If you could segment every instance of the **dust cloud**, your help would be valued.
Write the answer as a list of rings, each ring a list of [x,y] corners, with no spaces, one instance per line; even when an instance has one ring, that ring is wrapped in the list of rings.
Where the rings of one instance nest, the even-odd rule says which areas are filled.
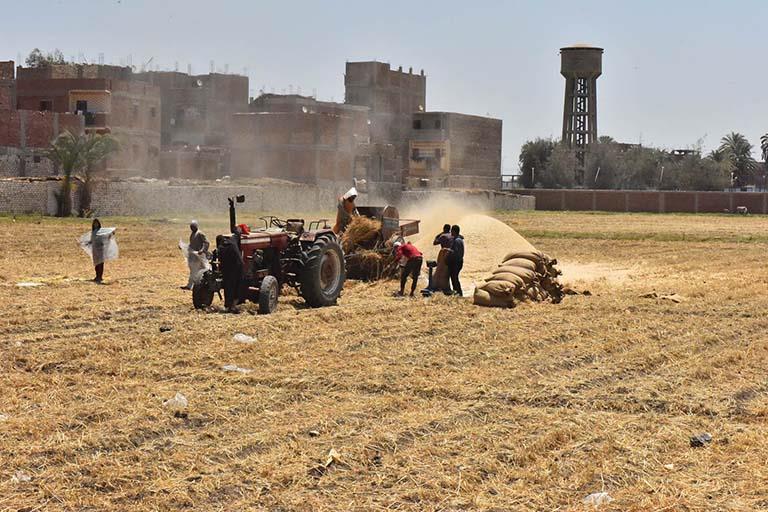
[[[465,256],[463,274],[470,278],[479,278],[485,276],[502,262],[505,255],[511,251],[529,251],[535,249],[528,241],[509,226],[495,218],[485,214],[481,210],[469,203],[458,203],[453,199],[433,199],[415,209],[407,209],[403,217],[420,219],[420,233],[409,239],[424,253],[425,259],[436,259],[440,247],[432,245],[434,239],[442,230],[444,224],[458,224],[465,239]]]

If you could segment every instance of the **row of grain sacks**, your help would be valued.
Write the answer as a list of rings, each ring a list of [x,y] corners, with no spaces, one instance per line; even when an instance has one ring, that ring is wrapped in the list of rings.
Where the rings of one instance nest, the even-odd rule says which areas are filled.
[[[536,301],[550,301],[554,303],[561,302],[563,295],[563,288],[557,279],[561,272],[555,268],[557,261],[536,249],[530,250],[513,250],[506,255],[496,269],[477,286],[474,293],[474,304],[491,307],[512,307],[518,302],[529,300]]]

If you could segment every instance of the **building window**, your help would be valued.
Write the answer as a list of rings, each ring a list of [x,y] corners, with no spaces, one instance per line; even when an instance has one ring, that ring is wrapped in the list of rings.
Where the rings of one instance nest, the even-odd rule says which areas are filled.
[[[151,107],[150,112],[152,118],[155,118],[156,116],[156,109],[155,107]]]
[[[38,155],[34,155],[33,158],[33,162],[36,163],[40,163],[41,161],[41,156]]]
[[[418,130],[420,130],[422,126],[421,121],[420,119],[417,119],[413,121],[413,129]]]
[[[440,160],[442,156],[442,152],[440,148],[436,148],[434,152],[435,156],[435,159]]]
[[[88,112],[88,102],[85,100],[77,100],[76,103],[76,113],[80,113],[83,114],[87,112]]]
[[[438,119],[434,121],[434,128],[437,129],[441,129],[441,121],[442,120]]]
[[[413,148],[412,151],[411,159],[414,160],[419,160],[420,158],[420,153],[418,148]]]
[[[49,111],[53,110],[52,104],[52,100],[42,100],[44,101],[40,101],[40,106],[39,110],[42,111]]]

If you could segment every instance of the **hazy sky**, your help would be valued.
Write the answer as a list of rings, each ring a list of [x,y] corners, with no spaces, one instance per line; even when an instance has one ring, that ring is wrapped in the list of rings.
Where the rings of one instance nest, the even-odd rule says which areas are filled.
[[[83,55],[94,62],[102,52],[106,63],[125,64],[130,54],[136,67],[152,58],[151,68],[186,70],[188,62],[195,73],[207,73],[212,59],[217,69],[242,73],[247,68],[253,96],[264,86],[268,92],[300,88],[304,95],[316,90],[319,99],[344,101],[343,73],[345,60],[378,60],[427,73],[427,109],[490,115],[504,120],[504,170],[516,169],[519,149],[524,140],[538,136],[560,136],[564,80],[559,74],[559,48],[580,41],[604,47],[603,75],[598,82],[598,132],[620,140],[672,148],[694,146],[701,138],[705,151],[713,148],[728,131],[742,131],[757,147],[760,135],[768,131],[768,77],[765,36],[768,4],[765,0],[721,1],[484,1],[385,1],[121,0],[0,0],[3,21],[0,33],[0,60],[26,56],[33,47],[62,50],[66,57]]]

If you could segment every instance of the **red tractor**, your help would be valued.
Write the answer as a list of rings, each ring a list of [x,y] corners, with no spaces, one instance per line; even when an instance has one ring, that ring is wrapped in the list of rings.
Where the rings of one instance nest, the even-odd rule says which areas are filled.
[[[343,251],[326,219],[311,222],[307,230],[303,219],[291,219],[283,220],[273,216],[259,218],[265,225],[257,229],[249,228],[247,233],[241,233],[240,244],[243,266],[239,294],[240,302],[247,300],[257,303],[259,314],[270,314],[276,309],[280,290],[285,284],[296,289],[310,307],[321,307],[334,305],[341,293],[346,277]],[[214,294],[220,294],[223,281],[219,256],[221,248],[218,243],[231,234],[217,237],[217,248],[213,253],[210,270],[205,271],[192,290],[193,303],[196,308],[206,308],[212,303]],[[242,203],[246,200],[243,194],[229,199],[230,229],[233,234],[237,225],[236,220],[235,203]]]

